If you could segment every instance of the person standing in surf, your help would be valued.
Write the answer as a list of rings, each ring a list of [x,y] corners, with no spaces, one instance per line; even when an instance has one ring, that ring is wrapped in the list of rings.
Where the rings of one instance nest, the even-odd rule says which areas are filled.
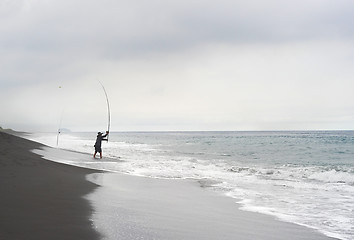
[[[102,149],[101,147],[102,141],[108,141],[108,139],[104,137],[107,137],[109,133],[109,130],[108,132],[107,130],[105,135],[101,135],[104,133],[98,132],[95,145],[94,144],[95,150],[95,152],[93,156],[95,159],[96,157],[97,152],[101,153],[100,154],[100,158],[102,159]]]

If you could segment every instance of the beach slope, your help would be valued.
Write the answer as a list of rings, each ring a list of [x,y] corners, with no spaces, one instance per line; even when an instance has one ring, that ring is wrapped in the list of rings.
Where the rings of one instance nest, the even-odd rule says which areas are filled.
[[[2,132],[0,132],[0,221],[0,239],[49,239],[53,240],[58,239],[84,239],[88,240],[99,239],[99,235],[92,227],[91,221],[89,220],[92,213],[92,209],[88,201],[82,197],[96,189],[96,185],[85,180],[86,175],[94,171],[53,162],[42,159],[39,155],[31,152],[30,150],[39,148],[43,145]]]

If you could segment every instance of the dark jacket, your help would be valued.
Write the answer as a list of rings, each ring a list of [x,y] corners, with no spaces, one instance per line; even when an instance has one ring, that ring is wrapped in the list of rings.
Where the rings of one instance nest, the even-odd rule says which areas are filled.
[[[104,138],[109,134],[101,135],[103,134],[98,134],[96,140],[96,142],[94,146],[97,148],[101,148],[101,145],[102,141],[107,141],[109,140]]]

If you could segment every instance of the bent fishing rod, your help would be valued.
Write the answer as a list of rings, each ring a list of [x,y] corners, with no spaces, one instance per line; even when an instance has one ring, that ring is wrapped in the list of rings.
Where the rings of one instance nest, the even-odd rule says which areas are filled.
[[[107,129],[109,130],[107,130],[109,133],[110,129],[110,124],[111,120],[110,107],[108,96],[105,88],[103,84],[98,80],[98,81],[102,87],[103,90],[105,94],[107,104],[108,120],[108,125]],[[108,141],[109,135],[107,135],[107,143]]]

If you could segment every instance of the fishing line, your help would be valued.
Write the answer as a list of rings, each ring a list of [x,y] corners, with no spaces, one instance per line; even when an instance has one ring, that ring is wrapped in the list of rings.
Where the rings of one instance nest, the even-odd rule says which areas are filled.
[[[64,110],[63,108],[61,115],[60,121],[58,129],[57,136],[56,146],[58,147],[59,141],[59,136],[61,132],[61,128],[63,116]]]
[[[58,129],[57,134],[56,145],[58,149],[59,140],[59,136],[61,132],[61,128],[63,117],[64,111],[64,107],[63,107],[60,118],[59,126]],[[62,89],[61,85],[60,87],[59,85],[59,89]]]

